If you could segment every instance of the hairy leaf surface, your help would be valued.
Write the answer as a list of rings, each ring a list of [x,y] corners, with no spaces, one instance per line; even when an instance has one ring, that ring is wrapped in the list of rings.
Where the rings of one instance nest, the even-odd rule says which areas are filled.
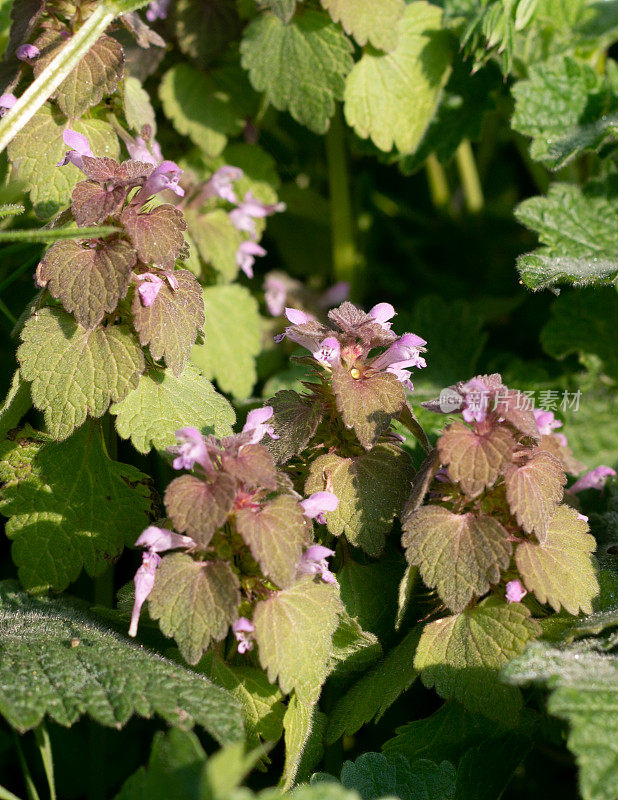
[[[273,408],[273,416],[270,421],[278,438],[267,440],[266,445],[278,464],[285,464],[294,456],[300,454],[315,434],[318,425],[324,413],[324,407],[312,398],[304,398],[296,392],[291,390],[282,390],[268,400],[267,404]]]
[[[558,504],[562,498],[566,477],[558,459],[545,450],[536,450],[524,464],[518,465],[514,464],[508,467],[505,477],[507,499],[511,511],[516,517],[518,522],[527,533],[535,532],[539,541],[543,539],[545,532]]]
[[[347,33],[355,38],[359,45],[364,46],[369,41],[374,47],[387,51],[393,50],[397,44],[398,38],[398,31],[397,24],[405,11],[405,3],[401,0],[321,0],[322,6],[327,10],[334,21],[339,22]]]
[[[167,488],[164,499],[167,512],[178,532],[186,533],[200,545],[205,546],[209,544],[216,530],[224,524],[233,505],[236,495],[236,483],[228,474],[218,473],[214,481],[206,481],[192,475],[186,474],[174,479]]]
[[[161,267],[172,268],[184,244],[183,232],[187,227],[181,211],[170,204],[162,204],[147,212],[140,213],[134,206],[127,207],[123,213],[121,219],[124,226],[141,261],[146,264],[152,263]]]
[[[510,462],[515,442],[512,436],[503,427],[495,427],[481,435],[457,420],[447,427],[438,441],[438,448],[442,463],[447,464],[449,477],[455,482],[459,483],[463,491],[470,497],[476,497],[486,488],[491,487]]]

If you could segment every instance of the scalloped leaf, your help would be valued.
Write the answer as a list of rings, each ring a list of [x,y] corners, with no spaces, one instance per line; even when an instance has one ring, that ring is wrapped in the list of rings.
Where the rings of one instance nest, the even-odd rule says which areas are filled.
[[[236,261],[236,254],[243,239],[241,234],[235,227],[231,221],[228,213],[223,209],[215,209],[202,214],[195,213],[190,210],[186,213],[186,217],[191,235],[197,247],[200,257],[217,271],[220,282],[230,282],[236,277],[239,268]]]
[[[509,390],[505,392],[499,390],[495,397],[495,409],[499,414],[503,418],[521,433],[536,442],[538,442],[540,438],[530,399],[522,392],[518,390]]]
[[[240,46],[242,65],[248,72],[253,87],[260,92],[265,92],[268,100],[280,111],[288,110],[294,119],[320,135],[326,132],[335,109],[335,101],[343,99],[345,77],[353,66],[351,44],[339,27],[332,23],[328,16],[312,9],[306,9],[286,25],[273,13],[264,13],[252,21],[245,31]]]
[[[53,96],[64,114],[72,120],[83,116],[91,106],[97,105],[105,95],[111,94],[124,74],[124,53],[120,43],[115,39],[103,34],[92,46],[60,85]],[[34,63],[34,73],[36,79],[66,45],[68,40],[55,31],[47,30],[34,42],[41,52]]]
[[[207,481],[192,475],[183,475],[173,480],[167,488],[164,498],[166,510],[174,525],[176,531],[186,533],[201,546],[208,546],[216,530],[225,523],[234,503],[236,495],[236,483],[231,477],[219,472],[213,481]]]
[[[509,565],[512,549],[508,531],[496,520],[487,516],[477,517],[470,513],[457,514],[438,506],[427,506],[419,509],[405,520],[402,541],[409,562],[419,567],[421,576],[427,585],[436,589],[444,603],[454,612],[462,611],[475,595],[480,596],[486,593],[492,584],[499,582],[501,573]]]
[[[139,135],[141,135],[144,124],[150,126],[150,131],[152,136],[156,136],[157,130],[156,115],[151,102],[149,93],[143,87],[139,79],[131,75],[127,75],[124,80],[123,87],[123,106],[125,119],[129,127]]]
[[[379,444],[370,451],[357,457],[343,458],[333,453],[320,456],[313,461],[305,486],[305,494],[326,490],[332,491],[339,499],[338,509],[325,513],[328,530],[335,536],[345,535],[352,544],[361,548],[371,556],[377,556],[382,552],[386,536],[390,530],[395,516],[400,513],[408,493],[413,473],[412,465],[408,455],[395,444]]]
[[[486,488],[491,487],[510,463],[515,441],[508,431],[502,427],[495,427],[484,433],[480,434],[457,421],[447,427],[437,442],[442,463],[448,465],[449,478],[460,485],[463,491],[470,497],[476,497]]]
[[[456,699],[468,708],[499,720],[514,720],[522,705],[521,693],[512,687],[500,684],[498,670],[514,657],[523,651],[528,641],[539,636],[541,629],[526,607],[518,603],[506,604],[496,598],[488,598],[478,605],[455,616],[440,619],[425,626],[415,654],[414,664],[426,686],[435,688],[439,695],[447,699]]]
[[[119,301],[126,295],[132,270],[136,263],[136,257],[130,245],[122,239],[108,241],[100,240],[95,247],[88,247],[72,241],[59,241],[50,248],[37,268],[37,281],[39,285],[48,289],[53,296],[61,301],[65,309],[73,314],[80,325],[90,330],[101,322],[106,313],[114,311]]]
[[[229,42],[237,39],[241,25],[238,13],[236,0],[179,0],[175,0],[173,8],[173,25],[180,49],[187,55],[201,68],[207,67],[216,56],[223,52]]]
[[[563,488],[566,482],[566,476],[559,460],[546,450],[535,450],[523,464],[514,464],[508,467],[505,473],[505,479],[507,499],[511,511],[515,516],[518,522],[527,533],[535,532],[539,540],[543,539],[549,523],[563,495]]]
[[[254,489],[260,488],[272,490],[277,489],[277,473],[271,456],[266,447],[260,444],[247,444],[242,446],[235,455],[225,451],[222,456],[222,466],[224,470],[249,488]]]
[[[101,430],[93,424],[85,424],[68,440],[58,443],[27,429],[2,446],[3,477],[7,482],[3,488],[0,511],[10,519],[6,524],[6,535],[13,540],[12,557],[19,569],[20,580],[30,591],[63,590],[78,577],[83,568],[91,576],[99,576],[118,558],[125,544],[132,545],[148,522],[152,506],[147,476],[134,467],[110,460],[104,448]]]
[[[591,556],[596,547],[596,540],[588,532],[588,525],[578,517],[578,512],[571,507],[562,505],[558,507],[550,522],[542,543],[531,541],[521,542],[516,548],[515,561],[527,589],[535,594],[540,603],[548,603],[558,612],[561,606],[570,614],[576,615],[581,611],[588,614],[592,613],[592,600],[600,591]]]
[[[128,206],[122,214],[121,221],[134,246],[141,261],[146,264],[152,263],[158,266],[166,268],[173,268],[176,261],[184,244],[183,232],[188,228],[180,210],[169,204],[162,204],[147,212],[139,212],[134,206]]]
[[[446,760],[439,764],[427,759],[419,759],[411,765],[403,756],[396,754],[386,756],[380,753],[368,752],[358,757],[354,762],[344,761],[340,778],[342,784],[348,789],[357,791],[363,800],[374,800],[385,797],[396,797],[408,800],[453,800],[455,793],[456,771],[454,765]]]
[[[195,427],[205,434],[213,434],[218,437],[231,436],[236,414],[227,400],[216,392],[212,384],[191,364],[187,364],[178,378],[171,371],[153,368],[140,377],[138,386],[121,401],[110,406],[109,412],[116,417],[116,430],[123,439],[131,439],[132,445],[141,453],[146,453],[152,448],[162,450],[176,443],[175,431],[183,427]]]
[[[420,0],[407,5],[396,26],[397,44],[391,53],[384,54],[369,48],[354,66],[346,81],[344,110],[347,122],[362,139],[370,138],[379,149],[389,153],[395,146],[401,153],[412,153],[418,146],[436,111],[441,93],[450,73],[450,66],[453,50],[451,36],[442,26],[442,9]]]
[[[314,398],[304,397],[292,390],[283,390],[278,392],[271,398],[266,403],[273,408],[273,416],[270,421],[278,439],[269,439],[265,445],[278,464],[285,464],[293,457],[301,453],[315,434],[324,413],[324,406]]]
[[[110,158],[93,159],[84,157],[82,169],[89,179],[78,183],[73,190],[71,210],[77,225],[81,227],[101,224],[111,215],[118,215],[131,188],[141,186],[153,170],[153,165],[131,160],[120,163]]]
[[[236,517],[236,525],[238,532],[246,544],[265,575],[272,579],[275,584],[284,589],[290,586],[294,581],[296,570],[303,548],[310,540],[305,519],[301,507],[290,495],[281,495],[258,510],[248,508],[238,510]]]
[[[340,22],[347,34],[353,36],[359,45],[364,46],[368,42],[375,47],[387,51],[391,51],[396,47],[398,39],[398,31],[397,24],[403,15],[405,8],[404,0],[320,0],[321,4],[329,13],[334,22]]]
[[[333,370],[332,385],[338,407],[346,427],[353,429],[363,447],[368,451],[375,445],[381,435],[387,431],[393,417],[403,409],[406,403],[405,392],[402,385],[393,374],[383,372],[365,377],[354,378],[348,370],[343,367]]]
[[[158,620],[162,633],[175,639],[182,655],[189,664],[196,664],[212,640],[221,641],[227,634],[230,626],[238,617],[238,609],[241,599],[238,579],[228,564],[222,561],[195,561],[188,555],[181,553],[164,556],[157,570],[154,588],[148,598],[148,607],[151,618]]]
[[[341,603],[336,585],[324,583],[309,576],[305,576],[292,586],[274,594],[269,599],[258,602],[254,611],[253,620],[261,665],[266,669],[271,682],[277,681],[285,695],[295,690],[301,702],[311,705],[318,699],[322,685],[327,677],[333,634],[337,626]]]
[[[73,188],[83,177],[83,173],[71,164],[61,167],[56,166],[68,149],[62,138],[65,129],[70,128],[86,136],[95,155],[116,158],[119,152],[118,140],[111,125],[101,120],[83,119],[70,122],[48,105],[44,105],[8,145],[7,152],[12,165],[11,180],[25,181],[36,215],[43,218],[51,217],[69,202]]]
[[[87,415],[97,418],[103,415],[112,401],[120,401],[137,385],[144,368],[143,352],[128,327],[123,325],[87,330],[74,321],[70,315],[58,309],[43,308],[27,321],[21,333],[22,343],[16,353],[24,380],[31,381],[32,400],[35,406],[45,413],[46,426],[55,439],[64,439],[85,421]]]
[[[68,727],[86,714],[98,724],[119,729],[135,714],[148,719],[157,714],[169,724],[186,728],[200,725],[221,744],[243,739],[242,717],[238,705],[229,693],[202,676],[141,647],[118,635],[87,614],[82,604],[69,600],[33,598],[7,582],[0,584],[0,632],[3,654],[0,664],[0,712],[10,725],[21,733],[37,727],[47,715],[56,723]]]
[[[148,345],[152,357],[156,360],[164,358],[167,365],[175,376],[179,377],[188,359],[198,331],[204,324],[204,310],[201,287],[193,275],[185,269],[173,272],[179,286],[173,290],[165,279],[151,307],[142,305],[139,293],[135,292],[132,307],[134,325],[142,345]]]

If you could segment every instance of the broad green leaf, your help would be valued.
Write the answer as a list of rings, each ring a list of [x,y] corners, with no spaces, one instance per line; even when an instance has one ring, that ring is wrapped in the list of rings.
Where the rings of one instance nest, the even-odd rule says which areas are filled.
[[[339,500],[337,509],[324,515],[330,532],[337,537],[344,534],[351,543],[361,548],[370,555],[377,556],[382,552],[387,534],[390,530],[395,516],[400,513],[409,489],[412,476],[412,466],[408,455],[395,444],[379,444],[367,453],[349,458],[343,458],[334,454],[320,456],[312,462],[309,476],[305,484],[306,495],[328,489],[336,494]]]
[[[398,552],[395,556],[391,554],[382,558],[379,563],[361,564],[351,559],[346,561],[336,576],[340,585],[342,602],[348,614],[357,619],[363,629],[368,630],[385,639],[392,633],[397,604],[397,587],[401,579],[405,564]]]
[[[296,10],[297,2],[301,2],[304,0],[258,0],[258,4],[267,8],[273,12],[282,22],[287,23],[291,20]]]
[[[113,92],[124,73],[124,55],[122,47],[116,39],[103,35],[96,41],[77,65],[60,85],[53,96],[63,113],[71,120],[81,118],[91,106],[96,105],[106,96]],[[36,44],[41,53],[34,62],[34,77],[38,77],[67,44],[68,40],[49,28],[37,39]]]
[[[243,121],[239,116],[230,96],[220,90],[210,76],[185,63],[176,65],[166,72],[160,83],[159,94],[165,114],[180,134],[187,136],[209,156],[218,156],[223,150],[227,142],[227,137],[237,135],[242,131]]]
[[[298,562],[302,553],[303,545],[308,543],[309,539],[306,521],[300,506],[291,495],[281,495],[257,510],[249,508],[239,510],[236,515],[236,525],[238,532],[249,548],[253,557],[258,563],[263,573],[281,588],[287,588],[293,583]]]
[[[604,81],[590,65],[567,56],[560,55],[531,67],[528,78],[515,84],[512,91],[515,99],[515,111],[511,122],[513,129],[532,138],[530,153],[533,159],[542,161],[553,169],[559,169],[585,150],[597,148],[607,137],[608,133],[618,127],[618,118],[607,117],[608,112],[615,110],[616,101],[612,98]]]
[[[450,34],[442,29],[442,10],[422,0],[408,4],[397,26],[397,45],[392,52],[385,54],[368,49],[354,66],[347,79],[345,90],[345,116],[348,123],[361,138],[370,138],[379,149],[389,153],[395,146],[401,153],[411,153],[416,149],[433,117],[439,101],[441,91],[449,76],[452,51]]]
[[[116,416],[116,429],[122,438],[128,439],[139,452],[146,453],[152,448],[162,450],[176,443],[174,432],[183,427],[195,427],[204,433],[222,437],[230,435],[235,418],[235,413],[228,401],[215,391],[211,383],[191,364],[187,364],[179,377],[175,377],[171,370],[153,368],[141,376],[137,387],[121,401],[110,406],[110,413]]]
[[[239,268],[236,261],[236,254],[243,239],[240,233],[232,223],[228,213],[222,209],[215,209],[202,214],[191,211],[186,212],[186,216],[190,232],[201,258],[213,267],[222,283],[228,283],[236,277]]]
[[[175,479],[168,485],[164,498],[166,510],[174,525],[174,529],[182,533],[186,533],[200,545],[206,547],[210,542],[216,530],[224,525],[233,507],[237,489],[235,481],[226,473],[218,473],[213,481],[186,474]]]
[[[456,699],[473,711],[477,711],[499,720],[514,720],[522,704],[520,693],[499,682],[498,670],[523,650],[527,641],[540,635],[540,628],[526,607],[518,603],[508,605],[496,598],[488,598],[476,606],[457,615],[438,620],[425,626],[415,655],[414,666],[420,671],[423,682],[427,687],[434,687],[442,697]]]
[[[404,800],[452,800],[455,792],[455,767],[449,761],[443,761],[440,765],[425,759],[420,759],[411,764],[400,754],[387,755],[369,752],[361,755],[353,762],[345,760],[341,772],[341,783],[348,789],[357,791],[364,800],[376,800],[383,797],[398,797]]]
[[[618,448],[618,395],[613,387],[600,385],[600,381],[596,380],[593,390],[586,392],[585,402],[580,403],[579,408],[573,407],[567,408],[564,413],[565,428],[568,432],[570,445],[577,456],[591,466],[602,464],[614,465]],[[568,471],[575,474],[583,469],[583,464],[578,469]]]
[[[136,134],[141,135],[144,124],[150,126],[150,130],[152,137],[156,136],[157,129],[155,113],[148,93],[137,78],[131,75],[127,75],[124,80],[123,87],[123,105],[125,118],[128,125]]]
[[[3,490],[0,511],[10,519],[6,524],[6,533],[13,541],[12,556],[19,569],[20,580],[31,591],[41,591],[51,587],[60,591],[76,580],[83,567],[92,576],[100,575],[119,557],[125,543],[132,545],[148,522],[151,500],[147,476],[134,467],[110,460],[105,450],[100,429],[95,424],[85,424],[69,439],[62,442],[32,440],[27,431],[12,441],[3,443],[1,453],[3,462],[8,462],[12,473],[3,475],[8,481]]]
[[[420,508],[405,520],[402,542],[409,562],[419,567],[421,576],[427,585],[436,589],[444,603],[453,611],[458,612],[464,609],[475,595],[481,596],[487,592],[491,585],[498,582],[502,571],[508,567],[512,551],[509,533],[496,519],[488,516],[476,516],[471,513],[455,514],[445,508],[433,505]]]
[[[6,397],[0,407],[0,438],[4,439],[9,431],[17,426],[22,418],[32,406],[32,403],[29,386],[22,378],[18,368],[14,374]]]
[[[302,785],[297,787],[294,792],[294,796],[295,800],[360,800],[360,796],[357,792],[347,790],[332,779],[325,781],[320,781],[310,785]],[[264,800],[275,800],[275,797],[267,798],[265,796]]]
[[[618,351],[615,346],[613,321],[618,317],[618,294],[614,288],[607,287],[595,290],[587,289],[562,295],[553,302],[550,319],[541,332],[541,342],[547,353],[555,358],[561,359],[572,353],[588,355],[594,353],[601,361],[601,367],[606,374],[618,381]]]
[[[566,478],[563,468],[556,457],[544,450],[535,450],[526,462],[512,465],[506,470],[505,479],[507,500],[512,514],[516,516],[518,522],[527,533],[535,532],[541,541],[558,503],[562,498]]]
[[[252,84],[257,91],[265,92],[268,100],[279,110],[288,110],[294,119],[319,134],[328,131],[330,118],[335,113],[335,101],[343,99],[345,77],[352,67],[351,44],[339,28],[326,15],[307,8],[287,25],[271,12],[258,16],[245,31],[240,45],[242,65],[248,72]]]
[[[528,647],[525,653],[508,665],[503,672],[504,678],[518,685],[534,682],[552,688],[547,707],[549,713],[569,721],[570,731],[567,741],[568,747],[575,755],[579,769],[579,786],[583,800],[613,800],[618,778],[618,659],[615,655],[603,653],[589,643],[583,643],[560,648],[537,641]]]
[[[383,372],[368,376],[353,377],[350,371],[343,366],[333,370],[332,385],[338,407],[346,427],[354,430],[361,444],[366,450],[370,450],[377,442],[380,436],[388,430],[393,416],[401,412],[405,405],[405,393],[402,385],[393,374]]]
[[[305,397],[292,390],[282,390],[266,402],[273,408],[273,416],[270,422],[278,438],[269,440],[266,444],[274,459],[278,464],[285,464],[294,456],[301,453],[315,434],[318,425],[324,413],[324,407],[313,398]]]
[[[223,392],[230,393],[237,399],[243,399],[250,395],[257,378],[255,360],[261,349],[261,333],[262,325],[258,310],[257,302],[246,288],[239,285],[205,287],[204,292],[204,300],[206,319],[204,326],[205,343],[194,346],[191,353],[191,359],[204,373],[206,377],[216,380],[219,387]]]
[[[159,621],[160,628],[165,635],[174,637],[185,660],[191,664],[196,664],[212,640],[220,642],[227,634],[230,626],[238,617],[238,606],[241,600],[238,579],[226,562],[220,561],[195,562],[188,554],[176,553],[164,557],[157,570],[154,588],[148,598],[148,607],[151,618]]]
[[[165,280],[151,306],[146,306],[142,304],[139,292],[135,292],[132,307],[133,320],[141,345],[148,345],[152,357],[156,360],[164,359],[176,378],[180,376],[188,359],[198,331],[204,324],[204,312],[201,288],[195,277],[186,270],[178,270],[173,273],[178,285],[174,290]]]
[[[137,261],[134,251],[128,243],[120,238],[109,242],[101,241],[94,247],[85,247],[73,241],[59,241],[51,247],[37,268],[37,283],[47,288],[52,295],[61,301],[65,309],[73,314],[80,325],[90,330],[101,322],[106,313],[114,311],[119,301],[126,295],[132,270]]]
[[[100,725],[121,728],[133,714],[148,718],[157,714],[172,725],[188,728],[198,724],[221,743],[243,739],[242,717],[238,705],[228,692],[201,676],[136,645],[104,627],[87,614],[81,605],[65,600],[45,600],[32,598],[7,582],[0,586],[0,619],[2,657],[0,663],[0,712],[11,726],[22,732],[36,727],[47,714],[56,723],[69,727],[86,713]]]
[[[12,167],[11,178],[25,182],[37,216],[47,219],[69,203],[71,192],[78,181],[83,179],[83,175],[72,163],[62,167],[56,166],[69,148],[64,144],[62,136],[65,129],[70,128],[86,136],[95,155],[116,158],[119,152],[118,140],[110,124],[101,120],[85,119],[70,122],[46,104],[35,115],[25,128],[20,131],[8,146],[7,151]]]
[[[563,183],[553,183],[547,195],[527,199],[516,208],[515,214],[519,222],[536,232],[543,247],[518,259],[518,268],[522,281],[529,288],[537,290],[560,284],[569,284],[577,286],[596,285],[612,282],[618,274],[618,235],[615,228],[616,206],[607,196],[609,188],[606,184],[600,184],[601,192],[583,191],[578,185]]]
[[[273,594],[269,599],[258,602],[255,608],[253,620],[261,665],[266,669],[271,682],[277,681],[286,695],[294,689],[300,702],[310,705],[316,702],[327,675],[333,635],[341,606],[337,587],[305,576],[290,588]]]
[[[333,635],[331,658],[331,664],[333,668],[333,673],[330,677],[331,682],[340,679],[346,679],[351,673],[366,670],[369,665],[377,660],[383,652],[376,635],[363,630],[357,621],[344,612],[340,614],[339,623]]]
[[[523,732],[517,729],[499,736],[495,736],[472,748],[465,753],[458,767],[455,800],[493,800],[502,796],[511,780],[523,761],[535,744],[534,729]]]
[[[71,316],[60,310],[45,307],[27,321],[21,333],[22,343],[17,352],[22,377],[30,383],[34,406],[45,412],[45,419],[48,430],[56,439],[65,439],[90,416],[99,417],[104,414],[110,403],[122,400],[138,383],[140,373],[144,371],[144,357],[137,341],[126,326],[110,326],[89,331],[77,324]]]
[[[295,692],[291,694],[283,721],[285,733],[285,762],[283,776],[283,790],[291,789],[301,768],[303,758],[307,750],[311,750],[312,744],[311,739],[317,724],[319,724],[321,715],[315,703],[303,702]]]
[[[184,245],[184,238],[183,233],[187,227],[181,211],[170,204],[162,204],[146,212],[141,212],[133,206],[129,206],[122,212],[121,221],[135,249],[140,260],[145,264],[155,264],[160,267],[172,269]]]
[[[347,33],[355,38],[359,45],[364,46],[369,41],[374,47],[386,51],[393,50],[397,44],[398,38],[397,24],[403,15],[405,7],[404,0],[321,0],[322,6],[327,10],[334,21],[339,22]]]
[[[365,724],[369,722],[375,717],[377,721],[404,691],[410,687],[418,675],[418,671],[413,667],[414,655],[422,629],[418,627],[409,632],[395,648],[381,661],[351,687],[349,691],[338,700],[329,716],[329,725],[326,736],[327,743],[333,743],[344,734],[353,735]]]
[[[235,0],[175,0],[173,7],[173,25],[180,49],[194,61],[198,67],[204,68],[227,47],[228,43],[236,39],[240,30],[240,21]]]
[[[521,542],[517,547],[515,553],[516,564],[528,591],[532,591],[541,603],[549,603],[557,612],[562,607],[571,614],[577,615],[580,610],[588,614],[592,613],[592,599],[600,592],[591,556],[596,547],[596,541],[588,532],[587,523],[578,518],[577,510],[565,505],[558,507],[541,542],[529,540]]]
[[[459,483],[463,491],[470,497],[475,497],[482,493],[484,489],[492,486],[510,463],[515,441],[511,435],[505,428],[496,426],[484,433],[478,433],[457,420],[447,427],[438,441],[438,446],[441,462],[448,466],[448,475],[454,482]]]

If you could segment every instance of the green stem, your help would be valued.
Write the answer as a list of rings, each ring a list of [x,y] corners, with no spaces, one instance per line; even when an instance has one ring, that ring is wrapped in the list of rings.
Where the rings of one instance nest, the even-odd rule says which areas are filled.
[[[469,140],[463,139],[456,152],[456,162],[468,212],[474,214],[478,213],[482,210],[484,203],[484,199],[473,151]]]
[[[19,760],[26,788],[26,792],[28,800],[40,800],[36,787],[34,783],[17,734],[14,734],[14,737]]]
[[[116,16],[135,10],[147,4],[147,0],[101,0],[83,25],[34,81],[0,122],[0,152],[2,152],[13,139],[26,125],[77,65],[104,32]]]
[[[81,228],[75,225],[71,225],[63,228],[53,229],[12,230],[4,231],[0,231],[0,242],[10,242],[47,243],[65,239],[76,240],[90,238],[103,238],[116,233],[120,232],[120,228],[108,225],[104,226],[82,227]]]
[[[441,211],[449,209],[450,205],[450,192],[445,171],[434,153],[430,153],[425,163],[425,167],[430,195],[434,208]]]
[[[0,800],[22,800],[20,798],[8,790],[4,787],[0,785]]]
[[[53,756],[49,734],[45,721],[42,721],[34,731],[36,743],[39,749],[47,780],[49,790],[50,800],[56,800],[56,795],[53,760]]]
[[[0,311],[6,316],[13,327],[17,323],[17,319],[8,308],[4,302],[0,298]]]
[[[517,133],[513,139],[520,156],[525,164],[531,177],[540,193],[545,194],[549,187],[550,181],[550,177],[547,170],[539,163],[534,161],[529,154],[529,140]]]
[[[359,260],[355,245],[352,209],[348,176],[345,137],[345,131],[340,107],[331,120],[330,128],[325,138],[328,170],[333,264],[335,281],[347,281],[350,285],[352,298],[357,295],[359,287]]]

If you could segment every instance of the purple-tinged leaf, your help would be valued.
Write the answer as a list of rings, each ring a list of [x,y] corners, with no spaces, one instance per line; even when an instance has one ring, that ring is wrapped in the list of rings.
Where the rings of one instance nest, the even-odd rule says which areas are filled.
[[[403,526],[410,517],[422,504],[430,486],[440,465],[440,458],[438,450],[435,447],[428,455],[421,465],[412,482],[411,491],[403,510],[401,518]]]
[[[470,513],[460,515],[438,506],[427,506],[419,509],[405,520],[402,542],[409,562],[419,567],[420,573],[426,585],[436,588],[443,602],[454,612],[462,611],[473,597],[485,594],[491,586],[500,580],[501,572],[508,567],[512,551],[512,547],[507,530],[496,520],[487,516],[478,517]]]
[[[404,388],[395,376],[387,372],[378,373],[368,377],[362,376],[355,378],[344,366],[333,370],[332,384],[338,407],[346,427],[353,429],[365,450],[370,450],[382,434],[388,430],[393,416],[398,414],[404,406],[406,401]]]
[[[442,464],[447,464],[449,477],[460,485],[462,490],[471,498],[478,496],[485,488],[491,487],[510,463],[515,441],[506,428],[496,427],[480,434],[457,421],[446,428],[438,442],[438,447]]]
[[[287,588],[294,582],[296,568],[301,556],[303,546],[310,542],[309,528],[298,503],[290,495],[283,495],[266,504],[260,511],[249,508],[240,509],[236,516],[236,525],[238,531],[265,575],[281,588]]]
[[[163,204],[148,212],[140,213],[136,207],[128,206],[122,214],[121,221],[134,246],[141,261],[146,264],[153,264],[166,268],[172,268],[185,242],[183,234],[187,226],[181,211],[168,204]]]
[[[180,270],[173,273],[179,287],[173,290],[166,279],[151,306],[144,306],[140,297],[139,292],[135,292],[132,309],[134,323],[142,345],[148,345],[152,356],[156,360],[165,358],[166,363],[176,377],[180,375],[187,361],[198,331],[204,325],[204,306],[201,288],[194,276],[186,270]]]
[[[391,345],[397,338],[396,334],[385,327],[374,318],[346,300],[342,305],[328,312],[329,319],[342,331],[361,340],[365,344],[374,347]]]
[[[78,226],[82,227],[101,224],[110,216],[118,213],[121,209],[127,195],[127,190],[123,187],[113,187],[109,191],[102,185],[94,181],[80,181],[75,187],[72,193],[72,204],[71,209],[75,220]]]
[[[401,423],[409,430],[420,444],[427,454],[430,452],[432,448],[425,432],[413,411],[407,399],[406,402],[398,418]]]
[[[557,509],[541,544],[531,540],[520,543],[517,547],[515,557],[517,567],[528,591],[533,592],[540,603],[549,603],[556,612],[562,606],[568,613],[576,615],[581,611],[587,614],[592,613],[592,599],[600,592],[591,556],[596,547],[596,540],[589,534],[586,522],[579,518],[577,510],[561,504]]]
[[[101,322],[106,313],[111,313],[126,294],[132,270],[136,262],[135,254],[127,242],[117,239],[112,241],[99,241],[95,247],[90,247],[71,241],[60,241],[53,245],[38,266],[36,275],[38,284],[47,288],[54,297],[60,300],[67,311],[71,312],[84,328],[91,329]]]
[[[575,458],[571,449],[568,445],[564,445],[561,436],[558,434],[542,435],[539,448],[552,454],[560,461],[564,470],[571,475],[577,475],[583,471],[586,467],[584,463]]]
[[[535,417],[532,409],[527,407],[528,399],[523,393],[517,390],[508,390],[506,393],[498,391],[496,398],[495,409],[503,418],[524,435],[538,442],[540,437]]]
[[[236,493],[236,482],[229,476],[220,472],[213,482],[209,482],[192,475],[183,475],[173,480],[167,488],[164,498],[167,513],[173,522],[176,531],[186,533],[201,546],[208,546],[216,530],[224,524],[234,504]]]
[[[314,435],[324,413],[324,406],[314,398],[303,397],[293,390],[282,390],[266,403],[272,407],[274,412],[271,422],[278,439],[270,439],[264,443],[278,464],[285,464],[294,456],[302,452]]]
[[[149,611],[151,618],[158,620],[162,633],[175,639],[182,655],[189,664],[196,664],[212,640],[219,641],[226,637],[230,626],[238,617],[238,609],[241,599],[238,579],[228,564],[222,561],[195,561],[188,555],[179,553],[164,557],[157,571],[154,587],[149,597]]]
[[[225,452],[222,458],[222,466],[224,470],[249,488],[255,489],[259,488],[274,490],[277,485],[277,476],[272,457],[266,448],[257,444],[248,444],[241,447],[236,455]]]
[[[518,522],[526,533],[535,532],[538,539],[542,541],[549,523],[563,495],[563,488],[566,482],[566,477],[558,458],[543,450],[535,450],[524,463],[510,465],[506,470],[505,477],[507,500],[511,511],[516,517]]]

